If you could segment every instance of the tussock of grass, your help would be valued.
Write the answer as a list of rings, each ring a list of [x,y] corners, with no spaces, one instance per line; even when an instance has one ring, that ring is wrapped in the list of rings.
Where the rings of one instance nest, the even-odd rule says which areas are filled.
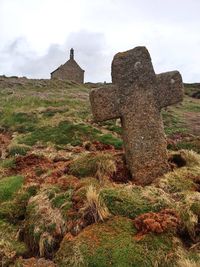
[[[88,202],[87,201],[86,195],[89,187],[92,186],[97,189],[99,190],[101,186],[99,181],[96,178],[92,177],[86,177],[81,179],[75,188],[74,192],[73,193],[73,199],[76,199],[82,203]]]
[[[97,177],[100,180],[108,179],[113,175],[116,170],[116,166],[112,156],[111,154],[103,153],[100,153],[96,154],[84,154],[75,160],[74,160],[70,166],[70,173],[78,177],[82,177],[91,176]]]
[[[41,256],[50,257],[59,241],[65,231],[65,222],[62,216],[61,211],[57,208],[53,208],[53,207],[49,198],[53,199],[55,197],[51,194],[55,194],[55,191],[49,195],[48,188],[41,190],[36,196],[30,198],[27,208],[27,216],[25,228],[25,238],[26,242],[29,246],[30,250],[36,253],[39,252]]]
[[[0,217],[1,219],[5,219],[10,222],[12,223],[24,218],[25,217],[26,209],[28,202],[28,201],[32,195],[33,196],[36,194],[37,188],[33,186],[27,188],[23,188],[18,191],[13,195],[13,199],[2,203],[0,203]]]
[[[11,264],[14,260],[16,256],[25,255],[23,254],[27,253],[27,249],[26,245],[22,242],[18,241],[17,237],[17,233],[19,229],[15,226],[0,220],[0,265],[3,266],[11,266],[8,264]]]
[[[197,153],[191,150],[190,151],[186,150],[182,150],[181,149],[180,154],[186,161],[187,167],[199,166],[200,168],[200,154]]]
[[[170,196],[161,189],[149,186],[146,186],[145,188],[137,186],[124,186],[122,187],[112,187],[102,188],[100,195],[111,214],[125,216],[133,219],[137,216],[143,213],[150,212],[150,211],[155,212],[159,211],[164,208],[168,208],[173,207],[174,203]]]
[[[185,160],[187,166],[176,169],[173,171],[166,174],[157,181],[157,186],[161,188],[165,191],[169,193],[176,193],[184,191],[194,191],[198,189],[198,183],[200,175],[200,155],[193,151],[183,150],[179,151],[181,157]]]
[[[0,163],[0,168],[7,169],[14,168],[16,166],[15,163],[15,159],[13,158],[8,158],[10,159],[6,159],[1,162]]]
[[[0,202],[7,201],[7,200],[11,200],[15,193],[22,187],[24,179],[22,176],[12,176],[10,177],[6,177],[0,180]]]
[[[197,189],[197,185],[192,180],[188,178],[188,174],[187,170],[183,169],[178,169],[174,171],[167,173],[164,177],[160,179],[158,184],[159,188],[161,188],[166,192],[171,193],[175,193],[189,190],[193,191]]]
[[[10,145],[8,148],[9,155],[12,156],[20,155],[25,156],[28,152],[29,150],[30,152],[31,147],[23,145],[19,145],[19,144],[17,145]]]
[[[110,216],[110,214],[107,208],[103,202],[99,194],[96,189],[92,186],[90,186],[87,191],[86,196],[87,199],[84,206],[81,210],[83,217],[84,218],[90,222],[97,222],[95,223],[102,221],[102,222],[109,218]]]
[[[192,261],[194,260],[184,259],[180,259],[178,262],[178,263],[177,267],[199,267],[199,263],[197,262]]]
[[[198,226],[200,215],[200,193],[198,192],[185,192],[180,195],[181,199],[179,200],[181,201],[177,203],[177,210],[180,215],[182,222],[182,227],[181,231],[183,232],[187,232],[191,239],[192,240],[194,240],[194,242],[199,242],[200,240],[198,236]]]

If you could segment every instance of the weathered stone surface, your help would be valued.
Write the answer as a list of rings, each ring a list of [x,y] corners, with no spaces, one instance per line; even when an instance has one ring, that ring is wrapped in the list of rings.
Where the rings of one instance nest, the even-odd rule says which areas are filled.
[[[112,64],[112,80],[114,85],[108,87],[91,90],[90,99],[93,113],[96,121],[102,121],[115,118],[121,118],[126,159],[134,180],[142,184],[147,184],[152,182],[156,177],[165,173],[168,169],[166,142],[162,120],[160,113],[161,108],[180,102],[183,97],[183,87],[181,75],[178,71],[164,73],[156,75],[153,68],[148,50],[144,47],[137,47],[133,49],[122,53],[115,54]]]

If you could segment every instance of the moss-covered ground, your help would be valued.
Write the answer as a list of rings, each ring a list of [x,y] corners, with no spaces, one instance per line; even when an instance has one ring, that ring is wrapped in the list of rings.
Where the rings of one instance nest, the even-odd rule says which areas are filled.
[[[79,85],[68,81],[30,80],[26,79],[0,77],[0,265],[4,267],[48,266],[101,267],[113,266],[118,267],[193,267],[200,266],[200,121],[200,100],[190,97],[199,90],[198,85],[185,85],[186,95],[182,104],[170,107],[162,112],[167,139],[171,171],[160,177],[147,187],[135,185],[125,163],[120,123],[117,119],[101,123],[93,123],[88,97],[90,86]]]

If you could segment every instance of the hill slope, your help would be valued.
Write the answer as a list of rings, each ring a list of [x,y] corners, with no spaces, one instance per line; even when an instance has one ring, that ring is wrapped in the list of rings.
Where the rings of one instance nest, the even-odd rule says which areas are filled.
[[[122,144],[120,122],[115,120],[97,124],[92,121],[88,96],[91,87],[96,85],[79,85],[71,82],[43,80],[29,80],[25,78],[8,78],[1,76],[0,81],[0,218],[0,262],[5,266],[91,266],[198,266],[200,262],[199,232],[200,208],[200,154],[200,100],[189,96],[191,90],[186,87],[187,94],[182,104],[168,108],[162,112],[168,141],[169,160],[172,170],[149,186],[144,187],[134,184],[125,163]]]

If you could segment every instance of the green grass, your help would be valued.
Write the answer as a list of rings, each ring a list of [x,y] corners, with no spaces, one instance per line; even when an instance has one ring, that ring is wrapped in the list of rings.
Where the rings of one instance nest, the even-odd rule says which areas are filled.
[[[6,159],[1,162],[0,163],[0,167],[4,169],[14,168],[16,166],[15,163],[15,159],[11,158],[7,159]]]
[[[51,142],[57,145],[63,145],[70,144],[76,146],[76,145],[80,145],[85,141],[89,139],[94,141],[95,137],[101,132],[96,129],[88,125],[82,123],[80,124],[74,124],[70,122],[66,121],[62,121],[56,126],[47,126],[39,128],[28,135],[24,136],[18,141],[27,145],[33,146],[32,145],[36,144],[36,142],[40,141],[44,143]]]
[[[170,234],[154,235],[153,234],[147,235],[140,241],[135,240],[134,238],[136,231],[131,220],[121,217],[114,217],[106,222],[97,224],[90,225],[75,238],[70,241],[66,239],[63,240],[55,258],[56,263],[61,267],[74,266],[78,266],[82,267],[86,266],[105,267],[109,266],[118,267],[153,267],[157,262],[157,266],[168,267],[172,267],[176,260],[176,255],[175,251],[179,248],[180,244],[177,242],[173,243],[173,238]]]
[[[179,115],[174,112],[170,111],[162,111],[162,115],[164,123],[164,129],[166,134],[170,136],[171,135],[178,133],[183,133],[187,132],[187,130],[183,120]]]
[[[10,177],[6,177],[0,180],[0,202],[11,200],[15,193],[22,187],[24,179],[22,176],[12,176]]]
[[[55,196],[51,201],[52,204],[54,208],[59,208],[64,204],[67,202],[68,202],[70,206],[71,204],[72,190],[69,190],[64,193],[60,193]]]
[[[13,156],[20,155],[25,156],[28,152],[29,150],[30,152],[31,147],[23,145],[11,145],[13,146],[9,146],[8,152],[9,150],[9,156]]]
[[[176,143],[177,144],[172,144],[168,145],[168,149],[177,151],[183,149],[192,150],[198,153],[200,153],[200,140],[199,138],[194,136],[191,140],[187,140],[186,137],[184,140],[184,138]]]
[[[100,194],[105,204],[109,210],[113,215],[118,215],[127,217],[133,219],[137,216],[143,213],[150,212],[155,212],[159,211],[164,208],[170,207],[173,203],[168,195],[164,191],[154,187],[148,186],[144,188],[135,186],[131,189],[121,188],[105,188],[101,190]]]
[[[192,102],[188,102],[184,107],[184,110],[188,112],[200,112],[200,104],[199,103],[195,103],[191,101]]]
[[[92,177],[96,176],[101,175],[111,176],[114,172],[116,168],[115,163],[111,154],[107,153],[98,153],[94,154],[90,153],[92,154],[84,154],[79,157],[76,159],[70,164],[69,171],[72,175],[74,175],[78,177]]]
[[[185,83],[184,86],[185,90],[185,94],[189,96],[192,96],[193,93],[200,91],[200,83],[196,83],[190,84]]]
[[[36,187],[33,186],[26,189],[19,190],[13,194],[13,196],[12,200],[10,200],[0,203],[0,219],[3,219],[8,221],[12,223],[14,223],[18,222],[19,219],[24,217],[26,212],[26,207],[30,198],[30,197],[35,195],[37,191],[36,192]]]
[[[9,112],[4,115],[0,122],[1,122],[2,127],[8,130],[9,129],[13,131],[17,131],[21,133],[33,131],[35,129],[36,125],[38,122],[37,115],[35,114],[30,114],[22,112],[14,113],[16,112],[12,113]]]
[[[0,265],[3,266],[12,266],[9,264],[13,263],[16,257],[21,255],[21,256],[25,255],[28,251],[28,250],[24,242],[17,240],[17,236],[18,234],[19,228],[2,220],[0,220],[0,252],[1,250],[0,257]]]
[[[85,141],[93,141],[97,140],[105,144],[113,145],[114,147],[118,149],[122,147],[122,140],[116,137],[111,134],[104,134],[100,133],[102,132],[93,127],[89,125],[82,123],[75,124],[67,121],[62,121],[56,126],[46,126],[38,128],[30,133],[24,136],[19,139],[19,143],[31,146],[35,144],[39,141],[45,144],[50,142],[56,145],[63,145],[70,144],[74,146],[81,145]]]
[[[111,134],[105,134],[100,136],[96,139],[99,141],[104,144],[112,145],[117,149],[123,148],[122,147],[123,143],[122,139],[116,137]]]

